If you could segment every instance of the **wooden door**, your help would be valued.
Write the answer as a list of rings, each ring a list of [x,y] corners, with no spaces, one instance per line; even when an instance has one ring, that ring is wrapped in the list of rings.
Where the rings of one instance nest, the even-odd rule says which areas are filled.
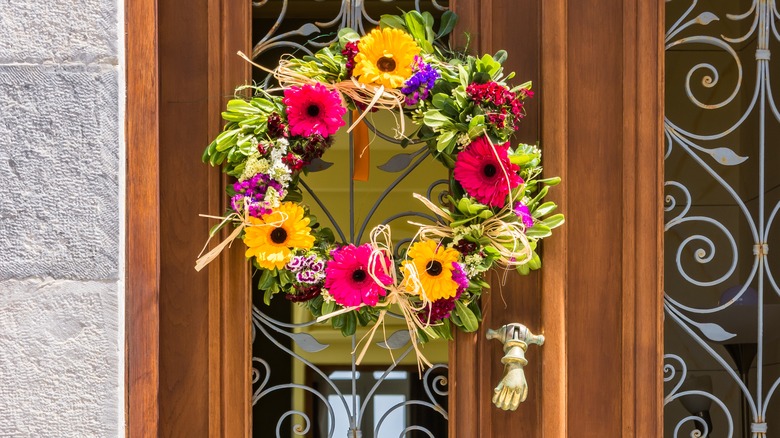
[[[519,321],[546,335],[544,347],[528,349],[530,397],[515,413],[500,412],[490,404],[492,389],[501,376],[500,345],[486,341],[483,333],[459,336],[451,351],[450,436],[459,438],[515,436],[588,437],[592,436],[655,437],[661,432],[661,190],[662,32],[664,2],[636,0],[454,0],[449,4],[461,17],[461,29],[473,33],[472,44],[479,52],[510,51],[509,67],[521,78],[533,79],[538,93],[520,135],[525,142],[541,139],[547,171],[565,179],[553,195],[568,221],[544,246],[544,268],[539,275],[513,279],[487,296],[484,329]],[[127,53],[127,393],[128,436],[247,436],[250,426],[249,294],[240,249],[199,277],[190,270],[206,226],[198,213],[221,211],[221,175],[197,163],[198,152],[219,129],[218,113],[233,86],[248,77],[247,67],[233,53],[247,50],[251,1],[223,0],[126,0]]]
[[[662,154],[661,141],[664,2],[637,0],[570,1],[566,0],[485,0],[478,2],[459,0],[453,6],[462,18],[461,29],[470,29],[479,52],[509,51],[509,67],[522,78],[533,78],[538,95],[528,120],[519,133],[523,141],[540,138],[547,173],[562,176],[564,183],[550,194],[567,216],[567,223],[544,243],[542,275],[511,279],[502,294],[489,293],[484,327],[496,328],[508,322],[520,322],[546,335],[544,347],[529,346],[526,374],[530,387],[529,399],[515,412],[507,413],[491,407],[490,396],[502,373],[500,345],[491,345],[482,334],[459,335],[451,353],[452,393],[450,409],[450,437],[550,436],[555,437],[661,437],[662,359],[661,289],[662,285]]]

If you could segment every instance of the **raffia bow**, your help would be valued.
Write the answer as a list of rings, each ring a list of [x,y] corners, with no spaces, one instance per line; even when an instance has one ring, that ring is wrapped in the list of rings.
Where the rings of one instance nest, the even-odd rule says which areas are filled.
[[[398,113],[397,125],[400,125],[400,129],[396,129],[395,138],[403,138],[405,129],[403,106],[405,95],[396,89],[387,89],[382,85],[377,86],[358,82],[355,78],[335,83],[322,83],[299,72],[289,67],[291,62],[286,59],[281,59],[277,67],[272,70],[254,62],[240,50],[238,55],[254,66],[272,75],[283,89],[293,86],[308,85],[319,83],[329,89],[338,91],[341,95],[365,106],[360,115],[353,122],[346,132],[351,132],[366,115],[374,108],[393,110],[397,109]]]
[[[498,266],[507,269],[514,268],[530,261],[534,255],[522,221],[518,221],[513,209],[516,196],[510,185],[508,171],[503,164],[493,143],[487,133],[483,132],[489,143],[493,153],[505,178],[509,195],[509,202],[494,215],[478,224],[481,229],[481,235],[488,240],[488,245],[496,250],[499,256],[496,262]],[[434,204],[424,196],[414,193],[413,196],[422,202],[427,208],[447,222],[430,225],[408,222],[411,224],[420,227],[416,238],[429,239],[453,238],[455,234],[453,229],[449,224],[455,221],[450,214]]]
[[[424,293],[415,268],[411,265],[408,274],[403,280],[399,280],[393,259],[391,231],[389,226],[382,224],[371,230],[370,237],[370,242],[373,249],[368,262],[368,273],[376,283],[387,291],[384,301],[374,306],[381,309],[376,322],[370,330],[357,342],[354,353],[362,346],[356,360],[356,364],[360,364],[380,327],[386,343],[387,337],[385,326],[385,319],[391,306],[397,306],[406,324],[410,337],[410,341],[415,351],[417,366],[420,373],[427,367],[432,367],[432,363],[424,356],[419,347],[417,328],[424,330],[430,326],[429,322],[422,322],[418,316],[418,312],[431,305]],[[317,318],[317,322],[321,322],[342,314],[359,309],[363,305],[343,308]],[[378,278],[376,272],[377,268],[392,279],[392,284],[386,285]],[[416,307],[409,298],[418,295],[422,303]],[[392,349],[388,348],[392,359],[395,363]]]
[[[261,226],[269,226],[278,227],[288,218],[285,212],[279,212],[281,217],[278,221],[264,223],[262,224],[253,224],[249,219],[249,200],[245,197],[244,204],[243,215],[236,212],[231,213],[225,217],[200,214],[200,217],[204,217],[214,219],[219,219],[222,221],[215,230],[211,232],[203,248],[199,254],[195,266],[196,271],[200,271],[212,261],[226,248],[231,246],[233,242],[241,233],[246,227]],[[214,248],[204,255],[203,253],[208,247],[211,240],[221,228],[229,222],[236,224],[236,227],[230,235]]]

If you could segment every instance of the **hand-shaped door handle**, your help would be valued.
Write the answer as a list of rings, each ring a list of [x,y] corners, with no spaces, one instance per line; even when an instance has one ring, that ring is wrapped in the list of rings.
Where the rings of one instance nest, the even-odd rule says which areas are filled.
[[[496,330],[488,330],[486,335],[488,339],[496,339],[503,343],[503,350],[505,354],[500,361],[505,365],[503,378],[494,391],[492,401],[498,407],[504,410],[516,410],[520,403],[526,400],[528,390],[523,368],[528,362],[525,357],[525,352],[529,344],[536,344],[541,346],[544,342],[544,336],[532,334],[526,326],[518,323],[509,323]]]

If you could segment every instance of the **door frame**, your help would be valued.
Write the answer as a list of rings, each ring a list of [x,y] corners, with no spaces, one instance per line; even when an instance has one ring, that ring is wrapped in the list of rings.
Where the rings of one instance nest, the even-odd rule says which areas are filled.
[[[662,429],[662,363],[663,349],[662,300],[663,270],[662,195],[663,171],[662,150],[664,1],[605,0],[593,5],[567,0],[538,0],[530,16],[520,16],[538,26],[537,38],[525,42],[537,46],[541,82],[539,135],[545,148],[545,169],[567,181],[552,194],[570,221],[545,243],[545,269],[529,284],[537,290],[540,322],[548,341],[541,350],[528,356],[538,364],[539,382],[529,381],[538,398],[528,426],[544,436],[571,437],[579,430],[606,431],[605,436],[660,436]],[[161,369],[161,333],[187,342],[187,325],[180,327],[160,309],[169,294],[180,293],[169,288],[169,275],[160,264],[169,257],[190,258],[189,252],[174,254],[163,233],[171,211],[187,216],[186,199],[179,205],[161,204],[165,188],[161,186],[160,161],[179,152],[161,140],[161,131],[172,118],[162,97],[178,75],[185,81],[189,72],[170,66],[172,53],[160,52],[160,41],[182,31],[160,16],[157,0],[125,0],[126,59],[126,160],[126,428],[128,436],[155,436],[207,415],[209,436],[248,436],[250,428],[251,354],[248,341],[251,304],[245,286],[248,273],[237,245],[221,264],[212,264],[206,274],[208,306],[182,310],[192,319],[208,321],[207,360],[199,363],[204,381],[182,381],[178,387],[207,389],[207,413],[161,406],[171,403],[175,370]],[[218,114],[233,85],[248,79],[248,66],[233,55],[238,47],[246,51],[250,43],[246,32],[251,3],[226,0],[202,0],[185,4],[206,14],[205,26],[191,27],[185,37],[201,42],[208,63],[206,103],[202,108],[211,135],[219,130]],[[493,39],[478,35],[495,35],[497,15],[508,0],[452,0],[465,26],[476,33],[479,50],[493,50]],[[450,406],[452,430],[476,421],[464,395],[489,396],[492,376],[476,380],[474,370],[454,363],[453,398],[460,401]],[[204,184],[210,211],[218,214],[222,205],[219,170],[212,170]],[[496,356],[498,349],[479,338],[458,335],[458,351],[478,351]],[[485,428],[501,423],[491,418],[495,410],[480,401],[478,426]],[[581,186],[594,178],[594,167],[601,171],[595,193],[584,192]],[[206,138],[189,145],[189,153],[206,143]],[[594,253],[600,257],[595,267],[587,262]]]

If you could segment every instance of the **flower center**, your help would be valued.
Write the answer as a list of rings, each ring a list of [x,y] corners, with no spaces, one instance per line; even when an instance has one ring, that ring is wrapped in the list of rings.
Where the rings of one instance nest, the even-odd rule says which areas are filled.
[[[311,117],[316,117],[320,114],[320,109],[318,105],[312,104],[307,107],[307,114]]]
[[[433,260],[428,263],[426,267],[426,271],[429,275],[433,276],[437,276],[441,274],[442,272],[442,266],[440,262],[438,261]]]
[[[483,174],[487,177],[492,177],[496,175],[497,171],[496,166],[492,164],[486,164],[483,169]]]
[[[361,282],[365,280],[367,276],[366,272],[362,269],[359,269],[352,272],[352,279],[356,282]]]
[[[377,61],[377,67],[380,71],[385,72],[393,72],[396,68],[396,63],[394,59],[392,54],[386,54]]]
[[[280,227],[275,229],[270,233],[271,241],[277,244],[281,244],[285,242],[287,238],[287,231]]]

